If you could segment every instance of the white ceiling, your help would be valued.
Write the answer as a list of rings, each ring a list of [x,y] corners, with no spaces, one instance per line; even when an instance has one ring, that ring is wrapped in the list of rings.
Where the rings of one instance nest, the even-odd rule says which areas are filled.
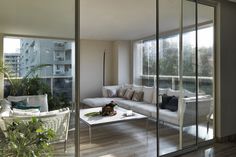
[[[52,37],[74,38],[74,17],[75,12],[74,7],[74,0],[0,0],[0,32],[5,33],[25,35],[47,36]]]
[[[80,31],[82,39],[117,40],[127,40],[136,39],[152,35],[156,33],[156,0],[81,0],[80,23]],[[43,36],[69,38],[74,38],[74,0],[0,0],[0,32],[11,34],[28,35]],[[160,0],[160,31],[164,32],[179,28],[180,6],[179,1],[175,0]],[[185,6],[184,18],[185,25],[189,25],[194,24],[194,4],[186,1]],[[211,10],[208,8],[201,7],[199,9],[200,14],[199,18],[201,22],[208,21],[211,16]]]

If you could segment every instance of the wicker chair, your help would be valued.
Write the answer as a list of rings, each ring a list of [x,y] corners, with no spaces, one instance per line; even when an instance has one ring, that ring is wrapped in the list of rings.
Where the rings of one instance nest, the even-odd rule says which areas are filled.
[[[70,115],[70,111],[69,108],[64,108],[66,109],[55,110],[53,111],[40,113],[40,115],[35,117],[43,121],[43,124],[46,129],[51,129],[55,132],[56,136],[55,137],[51,142],[52,143],[64,142],[64,151],[66,151],[67,147],[67,142],[69,126]],[[7,126],[12,123],[15,119],[22,121],[29,121],[33,118],[29,116],[21,117],[10,116],[8,117],[2,117],[3,123],[4,121],[4,126],[2,126],[0,127],[4,130],[6,130]],[[5,135],[6,136],[7,136],[6,132]]]

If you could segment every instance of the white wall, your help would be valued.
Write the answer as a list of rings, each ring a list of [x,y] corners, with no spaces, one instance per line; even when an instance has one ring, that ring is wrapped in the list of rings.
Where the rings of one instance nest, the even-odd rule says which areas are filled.
[[[219,28],[220,32],[219,41],[218,46],[220,53],[218,53],[218,59],[219,69],[216,71],[221,74],[217,75],[220,77],[217,85],[218,85],[220,91],[217,96],[219,96],[218,101],[217,111],[219,119],[218,120],[217,131],[218,129],[217,136],[222,137],[236,134],[236,125],[234,121],[236,118],[236,101],[235,96],[236,92],[236,69],[235,71],[236,63],[236,39],[235,41],[236,33],[236,3],[227,2],[225,1],[221,1],[220,12],[219,11],[220,19]]]
[[[112,41],[87,40],[81,40],[80,43],[80,99],[82,100],[83,98],[90,97],[96,97],[101,96],[101,89],[103,85],[103,55],[105,48],[106,50],[106,79],[105,84],[107,85],[111,85],[113,81],[113,62],[112,45],[113,45]]]
[[[131,75],[131,42],[129,41],[116,41],[113,43],[114,57],[114,69],[113,67],[115,74],[113,79],[114,83],[115,84],[122,84],[131,83],[131,79],[130,81]]]

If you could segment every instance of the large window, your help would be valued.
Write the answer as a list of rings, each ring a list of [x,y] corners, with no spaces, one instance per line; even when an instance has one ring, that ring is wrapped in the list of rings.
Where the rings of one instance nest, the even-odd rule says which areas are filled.
[[[73,89],[74,77],[72,66],[73,62],[74,50],[74,42],[67,40],[45,39],[17,37],[4,37],[4,63],[10,74],[11,79],[16,80],[21,80],[27,78],[28,83],[23,83],[29,86],[27,89],[22,90],[18,89],[14,94],[13,91],[13,86],[9,83],[9,79],[5,77],[5,81],[4,96],[6,97],[9,95],[30,95],[43,94],[47,93],[48,95],[49,109],[51,110],[56,109],[70,105],[74,100],[74,91]]]
[[[175,35],[165,35],[159,39],[159,86],[163,88],[171,88],[178,89],[179,71],[179,35],[177,34]],[[156,39],[151,39],[149,40],[143,40],[134,42],[134,83],[141,85],[151,86],[155,85],[156,71]],[[212,86],[213,66],[213,27],[210,23],[206,26],[200,28],[198,32],[199,36],[198,49],[198,70],[200,89],[201,92],[212,95],[212,88],[208,88],[208,86]],[[188,30],[184,33],[183,38],[183,44],[184,42],[183,51],[183,79],[185,88],[193,92],[194,92],[195,88],[195,67],[196,63],[195,56],[195,31]]]

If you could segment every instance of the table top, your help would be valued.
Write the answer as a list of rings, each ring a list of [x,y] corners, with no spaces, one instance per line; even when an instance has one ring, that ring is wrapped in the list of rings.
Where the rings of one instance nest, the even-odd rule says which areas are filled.
[[[116,115],[112,116],[104,116],[98,115],[100,116],[91,117],[85,116],[85,114],[93,112],[100,112],[102,109],[102,107],[97,107],[95,108],[81,109],[80,112],[80,119],[87,124],[92,126],[93,125],[97,125],[111,123],[121,122],[126,121],[142,119],[147,119],[147,116],[134,112],[132,116],[126,116],[124,115],[128,112],[126,111],[131,111],[123,108],[117,107],[114,108],[114,109],[117,113]]]

